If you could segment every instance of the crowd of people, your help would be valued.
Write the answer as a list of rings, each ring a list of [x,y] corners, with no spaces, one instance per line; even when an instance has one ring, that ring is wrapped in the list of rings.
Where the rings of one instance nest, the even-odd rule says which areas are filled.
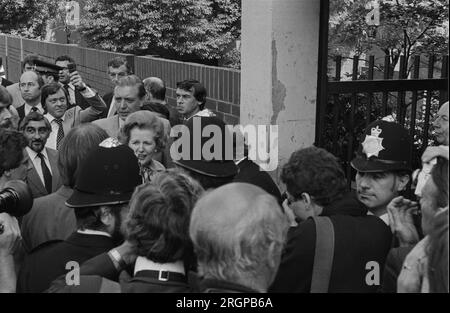
[[[378,292],[448,292],[448,164],[449,154],[448,101],[441,106],[432,123],[435,144],[426,148],[422,156],[422,168],[414,169],[412,163],[412,139],[408,130],[394,121],[376,120],[367,127],[361,136],[356,154],[351,164],[355,172],[355,184],[350,189],[339,160],[326,150],[314,146],[298,148],[282,166],[279,185],[249,157],[247,145],[239,157],[237,140],[219,117],[205,107],[207,92],[203,84],[195,79],[187,79],[176,84],[176,106],[167,103],[165,82],[159,77],[141,78],[133,74],[125,58],[117,57],[108,62],[107,71],[113,89],[103,96],[85,83],[71,56],[59,56],[52,64],[35,54],[25,57],[19,82],[0,86],[0,292],[37,293],[43,292],[62,293],[207,292],[211,293],[260,292],[314,293],[339,292],[369,293]],[[170,132],[181,124],[193,135],[184,144],[173,150],[177,135]],[[18,180],[23,182],[33,205],[26,209],[16,209],[26,201],[13,192]],[[210,147],[214,134],[213,128],[221,131],[219,147]],[[231,138],[232,158],[227,153],[225,138]],[[203,155],[207,147],[211,153],[213,157]]]

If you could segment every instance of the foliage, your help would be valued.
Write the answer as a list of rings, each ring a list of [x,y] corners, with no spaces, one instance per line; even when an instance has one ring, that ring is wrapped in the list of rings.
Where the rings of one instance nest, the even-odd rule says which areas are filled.
[[[56,15],[58,5],[58,0],[2,0],[0,3],[0,13],[1,17],[0,24],[0,32],[31,38],[42,39],[45,37],[47,23],[50,18]]]
[[[405,56],[405,64],[410,64],[410,57],[414,55],[427,54],[445,54],[448,49],[448,16],[449,4],[448,0],[379,0],[380,27],[370,26],[365,22],[366,15],[371,11],[365,7],[372,1],[366,0],[331,0],[330,5],[330,25],[329,38],[330,56],[352,51],[358,54],[369,52],[372,48],[377,47],[391,57],[392,70],[396,65],[401,55]]]
[[[177,58],[177,56],[210,60],[222,58],[224,51],[240,36],[240,0],[234,0],[98,0],[87,0],[85,8],[86,13],[81,31],[91,46],[113,51],[141,54],[157,54]]]

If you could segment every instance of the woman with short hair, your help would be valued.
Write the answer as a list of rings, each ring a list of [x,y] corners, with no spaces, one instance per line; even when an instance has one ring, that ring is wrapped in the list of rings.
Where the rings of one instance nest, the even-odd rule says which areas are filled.
[[[138,159],[141,171],[141,175],[144,183],[152,181],[157,173],[165,170],[165,167],[161,163],[154,159],[155,153],[162,151],[165,147],[167,138],[165,134],[163,122],[154,113],[147,111],[137,111],[128,116],[123,126],[119,135],[120,142],[129,146],[134,152]]]

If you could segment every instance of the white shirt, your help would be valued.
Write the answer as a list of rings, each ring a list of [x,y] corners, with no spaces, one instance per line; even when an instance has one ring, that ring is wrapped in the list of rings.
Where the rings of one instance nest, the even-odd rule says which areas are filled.
[[[112,237],[109,233],[101,231],[92,230],[88,229],[83,229],[85,230],[77,230],[77,233],[91,235],[100,235],[108,237]]]
[[[48,113],[44,115],[47,118],[51,125],[52,130],[50,133],[46,143],[46,147],[56,150],[57,150],[57,136],[59,128],[59,126],[54,117]],[[64,121],[65,119],[65,114],[60,118]]]
[[[26,150],[28,154],[31,161],[32,161],[35,168],[38,174],[38,175],[42,182],[45,187],[45,183],[43,175],[41,163],[41,159],[39,158],[37,153],[28,147],[26,147]],[[41,152],[44,157],[45,163],[50,171],[51,174],[53,175],[52,171],[48,157],[46,149],[44,148]]]
[[[389,225],[389,217],[388,213],[385,213],[379,216],[378,216],[388,227]],[[368,211],[367,215],[376,215],[372,213],[373,212]]]
[[[115,100],[113,96],[111,102],[111,103],[108,111],[107,118],[114,116],[114,115],[116,112]]]
[[[24,105],[24,111],[26,117],[29,114],[33,107],[26,103]],[[35,106],[38,109],[36,110],[42,114],[44,114],[44,110],[40,102],[39,104]]]

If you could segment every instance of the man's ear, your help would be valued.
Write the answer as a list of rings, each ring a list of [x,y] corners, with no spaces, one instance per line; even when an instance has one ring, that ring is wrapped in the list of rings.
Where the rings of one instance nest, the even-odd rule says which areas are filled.
[[[398,192],[405,190],[406,187],[410,180],[410,176],[408,175],[401,175],[397,176],[397,191],[400,191]]]
[[[107,226],[110,226],[114,224],[114,217],[109,207],[102,206],[100,209],[100,218],[103,224]]]
[[[310,207],[311,205],[311,201],[312,203],[310,195],[307,193],[305,192],[301,194],[302,199],[305,203],[307,207]]]

